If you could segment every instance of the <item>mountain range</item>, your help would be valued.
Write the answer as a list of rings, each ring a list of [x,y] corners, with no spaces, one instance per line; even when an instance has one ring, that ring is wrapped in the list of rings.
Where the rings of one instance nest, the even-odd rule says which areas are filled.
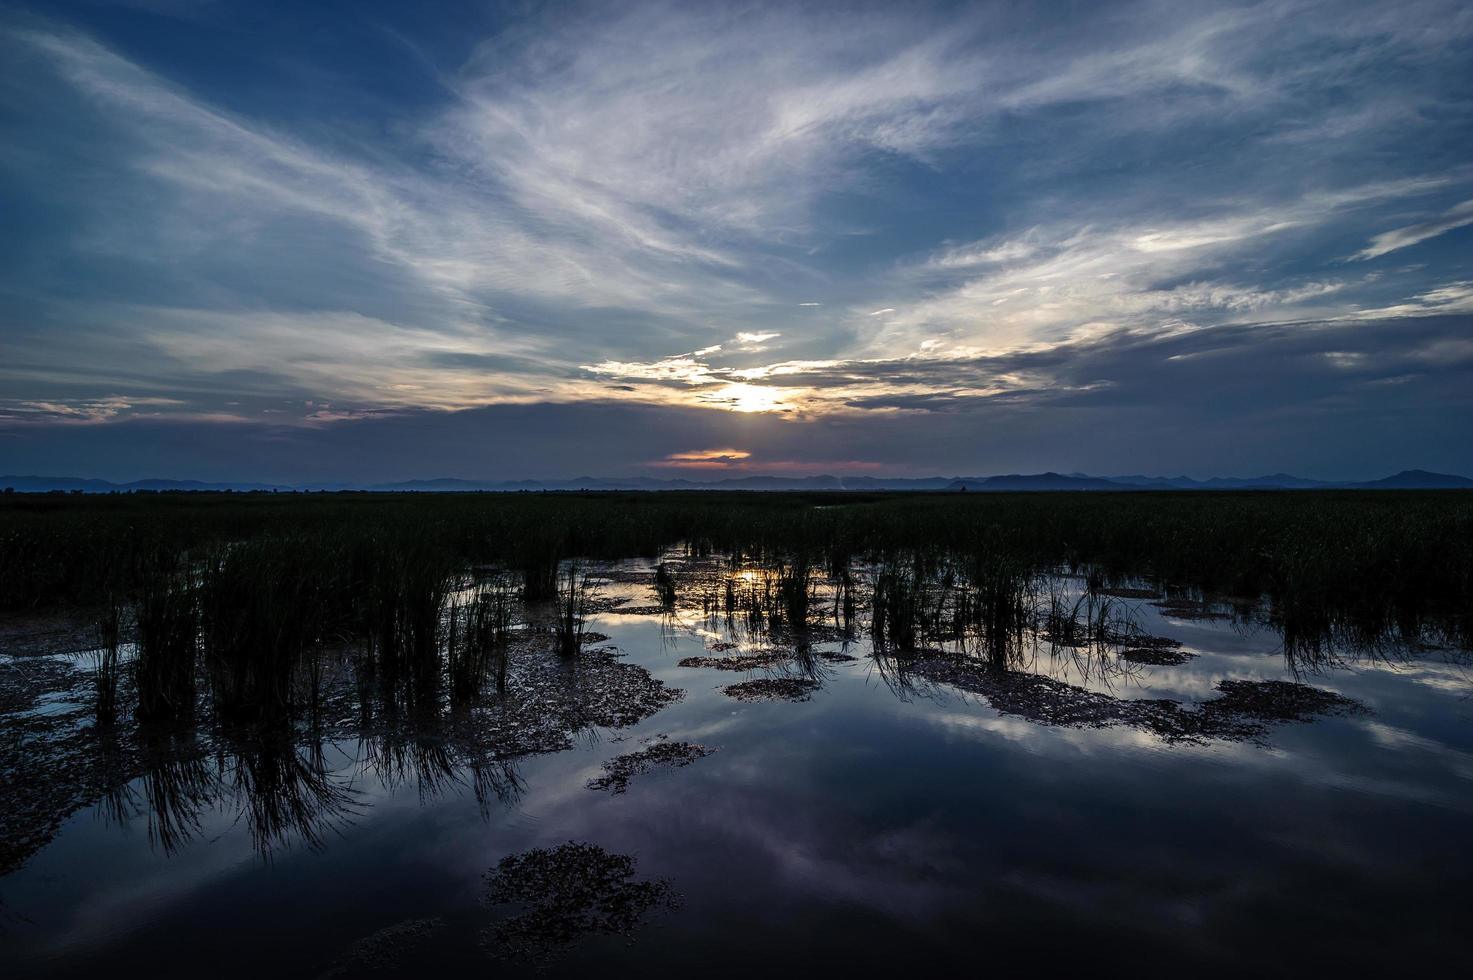
[[[743,490],[760,491],[811,490],[892,491],[1126,491],[1130,490],[1473,489],[1473,478],[1409,469],[1378,480],[1355,482],[1316,481],[1281,473],[1245,478],[1216,477],[1209,479],[1131,475],[1102,477],[1079,473],[1012,474],[970,477],[895,478],[864,476],[746,476],[710,480],[582,477],[568,480],[488,481],[444,478],[368,484],[346,483],[283,484],[155,479],[119,483],[95,479],[41,476],[0,476],[0,487],[22,493],[57,492],[110,493],[114,492],[253,491],[490,492],[592,490]]]

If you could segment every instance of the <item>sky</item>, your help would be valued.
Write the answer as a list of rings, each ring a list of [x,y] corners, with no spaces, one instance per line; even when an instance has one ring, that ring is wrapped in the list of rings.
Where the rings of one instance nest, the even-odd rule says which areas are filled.
[[[0,473],[286,482],[778,474],[965,475],[1037,471],[1370,478],[1410,467],[1473,475],[1473,12],[1467,2],[812,4],[135,2],[0,6]]]

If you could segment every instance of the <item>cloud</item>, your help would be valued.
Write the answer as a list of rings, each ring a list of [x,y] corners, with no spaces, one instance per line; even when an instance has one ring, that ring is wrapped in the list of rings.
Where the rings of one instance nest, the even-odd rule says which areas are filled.
[[[724,468],[730,464],[742,462],[751,458],[751,453],[734,449],[705,449],[671,453],[651,464],[660,467],[695,468]]]
[[[1473,223],[1473,200],[1467,200],[1456,205],[1439,218],[1418,224],[1395,229],[1376,235],[1367,247],[1355,255],[1356,259],[1365,260],[1375,258],[1419,243]]]
[[[1286,467],[1307,476],[1367,479],[1406,467],[1473,473],[1463,422],[1473,410],[1473,314],[1383,320],[1225,325],[1164,336],[1127,331],[1055,347],[987,356],[895,359],[809,367],[770,385],[779,391],[818,391],[858,404],[798,421],[786,414],[715,411],[694,405],[608,400],[500,405],[449,412],[404,409],[309,426],[245,420],[226,426],[188,419],[119,416],[105,423],[85,425],[0,425],[0,442],[8,467],[18,472],[81,472],[128,480],[162,473],[206,479],[310,480],[319,479],[391,480],[430,475],[488,479],[627,474],[678,453],[743,452],[751,456],[726,465],[756,473],[800,460],[808,473],[874,470],[907,475],[959,475],[1075,469],[1104,474],[1135,471],[1247,476]]]
[[[1246,6],[1126,3],[1082,10],[1066,21],[1027,6],[805,8],[647,3],[509,12],[481,35],[468,26],[451,43],[408,12],[382,15],[430,74],[366,70],[349,45],[287,49],[251,44],[227,3],[202,27],[141,46],[92,8],[0,21],[1,192],[16,229],[0,247],[0,376],[10,428],[216,419],[321,431],[390,425],[387,416],[451,423],[484,406],[643,404],[653,445],[628,446],[644,461],[692,446],[747,445],[725,427],[775,423],[813,434],[794,451],[764,450],[762,459],[798,459],[820,439],[869,441],[851,420],[977,420],[977,412],[1102,404],[1126,391],[1170,415],[1175,377],[1217,356],[1183,338],[1232,335],[1277,351],[1287,323],[1433,320],[1469,309],[1466,263],[1445,233],[1468,222],[1472,13],[1466,4],[1428,0],[1387,7],[1274,0]],[[1341,380],[1389,389],[1429,367],[1388,342],[1376,353],[1400,373],[1366,378],[1364,360],[1305,357]],[[1417,266],[1348,265],[1420,243]],[[222,80],[214,45],[223,47],[249,87]],[[1392,397],[1336,388],[1352,408]],[[687,411],[711,416],[698,439],[684,427]],[[280,31],[307,39],[298,15],[284,11]],[[1101,345],[1141,358],[1138,377]],[[918,451],[895,441],[884,449],[899,461]],[[1231,385],[1201,374],[1204,393]]]

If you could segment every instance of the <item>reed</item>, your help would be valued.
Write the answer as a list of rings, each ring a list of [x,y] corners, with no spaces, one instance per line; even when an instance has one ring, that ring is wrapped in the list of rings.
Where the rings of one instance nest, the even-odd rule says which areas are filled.
[[[197,585],[187,564],[164,557],[159,559],[139,590],[135,615],[139,650],[134,665],[138,699],[136,714],[143,721],[179,720],[193,713],[196,695],[196,669],[198,646],[198,614]]]

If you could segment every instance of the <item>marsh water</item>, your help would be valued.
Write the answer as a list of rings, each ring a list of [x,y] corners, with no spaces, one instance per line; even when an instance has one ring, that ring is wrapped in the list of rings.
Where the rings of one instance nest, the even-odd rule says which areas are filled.
[[[2,659],[6,873],[0,880],[0,962],[5,976],[159,975],[282,976],[429,975],[438,970],[653,976],[930,970],[944,965],[1082,975],[1392,974],[1465,959],[1473,949],[1464,903],[1473,886],[1473,678],[1457,650],[1341,650],[1308,660],[1287,655],[1282,638],[1248,607],[1167,596],[1146,584],[1095,591],[1115,633],[1082,640],[1033,634],[1001,659],[943,643],[898,656],[876,646],[862,601],[847,624],[832,589],[817,583],[809,629],[764,629],[714,600],[723,579],[756,580],[766,572],[667,555],[680,595],[662,604],[653,561],[600,566],[582,654],[569,660],[540,652],[533,622],[514,652],[505,706],[389,717],[367,708],[360,683],[326,677],[322,707],[274,737],[201,725],[151,733],[131,724],[104,738],[94,730],[86,649],[12,651]],[[1077,608],[1088,584],[1061,573],[1048,586]]]

